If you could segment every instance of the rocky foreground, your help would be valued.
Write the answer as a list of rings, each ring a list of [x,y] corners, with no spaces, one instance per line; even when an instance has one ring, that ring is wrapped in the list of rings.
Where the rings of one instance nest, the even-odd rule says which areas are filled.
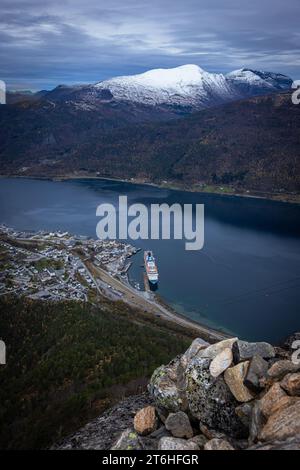
[[[152,450],[224,450],[247,449],[255,450],[300,449],[300,361],[292,348],[293,341],[300,338],[299,332],[286,342],[282,348],[276,348],[265,342],[251,343],[232,338],[211,345],[199,338],[195,339],[189,348],[182,356],[178,356],[167,365],[163,365],[154,371],[148,386],[148,393],[127,399],[92,422],[56,447],[60,449],[101,449],[124,450],[143,449]]]

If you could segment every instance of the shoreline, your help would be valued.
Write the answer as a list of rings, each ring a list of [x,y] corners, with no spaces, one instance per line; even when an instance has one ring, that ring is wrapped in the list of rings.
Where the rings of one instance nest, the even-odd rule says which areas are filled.
[[[231,337],[232,335],[222,330],[201,324],[178,312],[162,299],[162,300],[154,294],[152,295],[145,291],[139,290],[135,288],[130,284],[129,280],[125,281],[118,275],[113,275],[103,267],[95,265],[92,258],[88,258],[75,252],[72,247],[68,253],[79,256],[81,262],[95,286],[98,296],[106,298],[111,301],[120,301],[138,310],[141,315],[146,313],[152,317],[156,322],[160,320],[172,323],[187,330],[193,335],[199,336],[211,343]],[[47,239],[48,244],[57,246],[57,238],[51,240]],[[22,243],[26,243],[31,239],[18,237],[17,240]],[[45,242],[45,239],[35,238],[34,242],[40,244]],[[65,238],[60,238],[59,241],[63,242]],[[68,234],[72,237],[77,237],[73,234]],[[35,229],[32,233],[38,233]],[[11,226],[9,229],[15,230]],[[3,240],[7,241],[5,236]]]
[[[152,298],[147,298],[146,292],[135,289],[130,283],[126,283],[118,278],[112,276],[105,270],[99,267],[91,266],[91,262],[84,262],[85,266],[92,274],[94,276],[101,280],[101,294],[111,300],[120,300],[136,308],[155,316],[156,318],[172,322],[199,334],[209,342],[220,341],[233,336],[228,333],[205,325],[192,320],[176,311],[166,302],[160,302],[156,295]],[[113,287],[113,289],[121,293],[122,297],[115,299],[111,292],[111,286]]]
[[[167,189],[173,191],[180,191],[188,193],[197,193],[207,195],[214,195],[228,197],[232,197],[256,199],[276,202],[299,205],[300,203],[300,194],[284,193],[271,193],[255,190],[244,190],[239,192],[233,188],[230,189],[225,187],[209,185],[202,187],[196,184],[192,184],[189,188],[185,184],[181,185],[175,182],[157,183],[136,178],[131,178],[129,179],[105,176],[81,175],[74,175],[70,174],[53,176],[44,176],[9,174],[10,175],[0,174],[0,179],[9,178],[29,179],[59,182],[74,180],[91,180],[110,181],[130,184],[135,185],[141,185],[148,186],[160,189]]]

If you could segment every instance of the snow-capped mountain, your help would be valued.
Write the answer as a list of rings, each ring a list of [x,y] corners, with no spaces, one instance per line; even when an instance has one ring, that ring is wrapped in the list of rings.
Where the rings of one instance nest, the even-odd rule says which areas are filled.
[[[267,94],[290,88],[293,80],[284,75],[246,69],[236,70],[226,75],[207,72],[198,66],[191,64],[169,69],[153,69],[141,74],[117,77],[94,84],[65,86],[61,85],[50,91],[34,95],[34,99],[30,100],[35,108],[40,108],[45,111],[55,109],[57,114],[65,114],[70,113],[74,116],[81,117],[81,112],[94,113],[99,126],[110,127],[118,127],[126,123],[136,123],[150,121],[161,121],[181,117],[198,110],[253,96]],[[24,102],[24,97],[20,96],[17,101]]]
[[[207,107],[224,102],[287,88],[291,87],[292,81],[289,77],[279,74],[243,69],[232,72],[226,75],[210,73],[196,65],[191,64],[169,69],[153,69],[141,74],[117,77],[97,83],[93,86],[98,90],[109,90],[115,99],[121,101],[127,101],[149,105],[166,105],[198,108]]]
[[[222,100],[225,96],[229,98],[234,98],[235,93],[231,85],[223,74],[212,74],[205,71],[196,65],[186,65],[170,69],[154,69],[138,75],[117,77],[95,84],[96,89],[108,89],[117,100],[124,100],[142,103],[150,105],[158,105],[165,104],[170,105],[193,106],[206,105]]]
[[[278,91],[286,89],[291,88],[292,83],[292,79],[282,74],[269,72],[260,71],[244,68],[228,73],[226,76],[226,80],[236,87],[236,89],[240,91],[240,93],[247,96],[251,96],[255,94],[264,94],[270,92]]]

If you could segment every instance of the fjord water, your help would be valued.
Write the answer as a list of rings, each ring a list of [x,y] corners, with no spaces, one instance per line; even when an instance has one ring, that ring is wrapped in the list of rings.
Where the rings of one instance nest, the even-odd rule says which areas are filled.
[[[21,230],[61,230],[96,238],[96,207],[103,202],[113,203],[117,209],[119,195],[128,195],[128,204],[142,203],[148,206],[153,203],[205,204],[205,237],[204,248],[200,251],[185,251],[184,240],[136,240],[133,244],[143,249],[153,249],[158,263],[160,277],[158,294],[178,312],[201,323],[230,332],[246,339],[279,342],[286,336],[299,329],[300,281],[300,206],[257,199],[181,192],[108,180],[72,180],[60,182],[41,180],[10,178],[2,178],[0,182],[0,222]],[[131,282],[143,285],[142,252],[134,257],[130,272]]]

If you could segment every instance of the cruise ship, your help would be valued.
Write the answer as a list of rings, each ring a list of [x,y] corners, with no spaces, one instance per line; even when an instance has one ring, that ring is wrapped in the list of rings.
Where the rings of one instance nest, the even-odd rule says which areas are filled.
[[[145,251],[144,254],[144,260],[145,268],[147,276],[148,279],[151,284],[157,284],[158,280],[158,271],[154,257],[152,251]]]

